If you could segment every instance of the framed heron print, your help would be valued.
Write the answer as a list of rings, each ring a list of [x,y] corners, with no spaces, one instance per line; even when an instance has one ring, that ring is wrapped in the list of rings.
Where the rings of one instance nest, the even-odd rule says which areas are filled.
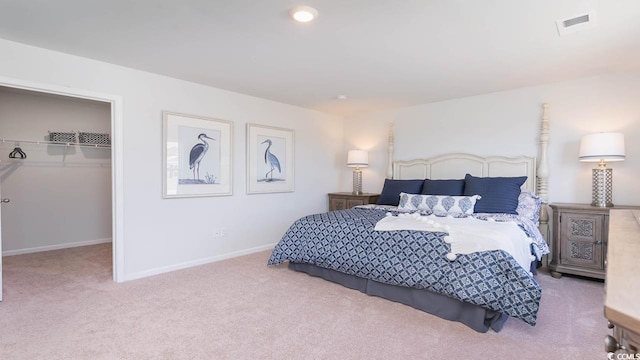
[[[164,111],[163,116],[163,198],[171,198],[232,195],[232,141],[233,125],[231,121]]]
[[[294,192],[294,134],[293,130],[247,123],[247,194],[286,192]]]

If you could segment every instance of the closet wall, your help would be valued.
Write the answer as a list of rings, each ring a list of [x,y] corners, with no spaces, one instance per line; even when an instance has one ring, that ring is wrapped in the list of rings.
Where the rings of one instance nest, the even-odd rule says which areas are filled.
[[[27,155],[26,160],[11,159],[7,156],[14,148],[14,142],[0,142],[0,176],[2,197],[12,201],[2,205],[2,249],[4,255],[10,255],[111,241],[111,158],[110,149],[70,147],[23,143],[19,145]],[[38,141],[48,140],[48,131],[83,131],[109,134],[111,129],[110,105],[106,103],[0,87],[0,139],[12,139]]]

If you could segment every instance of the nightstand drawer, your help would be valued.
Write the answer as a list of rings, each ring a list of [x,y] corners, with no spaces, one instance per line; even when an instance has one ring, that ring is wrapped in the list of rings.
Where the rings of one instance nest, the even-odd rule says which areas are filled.
[[[559,219],[560,225],[560,232],[559,236],[560,244],[560,262],[564,265],[571,265],[604,271],[604,258],[606,242],[605,239],[606,235],[604,231],[605,215],[599,214],[586,214],[567,212],[562,212]]]
[[[336,210],[343,210],[347,208],[347,200],[344,198],[330,198],[330,209],[331,211]]]
[[[380,195],[378,194],[364,193],[359,195],[355,195],[351,193],[343,192],[345,193],[332,193],[328,194],[329,198],[329,210],[332,211],[349,209],[355,206],[361,205],[374,204],[378,201]]]

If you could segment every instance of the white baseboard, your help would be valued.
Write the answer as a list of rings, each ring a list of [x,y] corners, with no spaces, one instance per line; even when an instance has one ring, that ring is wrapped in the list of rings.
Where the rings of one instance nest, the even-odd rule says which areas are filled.
[[[177,264],[143,271],[130,274],[125,274],[125,281],[134,280],[169,272],[220,261],[232,258],[250,254],[266,250],[273,249],[277,243],[272,244],[270,244],[252,248],[217,256],[209,257]]]
[[[59,244],[39,247],[35,247],[15,250],[8,250],[2,252],[2,256],[9,256],[25,254],[47,251],[69,248],[107,243],[112,242],[112,238],[105,238],[103,239],[99,239],[68,243]]]

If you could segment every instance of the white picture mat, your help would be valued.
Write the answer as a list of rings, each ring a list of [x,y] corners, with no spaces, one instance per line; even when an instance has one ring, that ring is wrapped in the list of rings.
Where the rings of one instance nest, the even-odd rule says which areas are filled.
[[[247,123],[247,194],[282,192],[290,192],[294,191],[295,180],[294,173],[294,132],[293,130]],[[269,139],[273,142],[269,150],[278,159],[281,172],[274,168],[272,173],[269,159],[265,160],[265,152],[268,145],[264,140]],[[274,181],[265,181],[265,177],[271,179],[272,176]]]
[[[164,139],[163,144],[163,197],[165,198],[232,195],[232,172],[231,168],[232,154],[232,122],[218,119],[168,112],[163,112]],[[192,147],[201,142],[198,138],[199,133],[205,133],[215,140],[203,139],[208,143],[209,147],[205,155],[207,162],[200,162],[200,178],[216,178],[215,183],[206,183],[190,184],[180,183],[180,179],[184,181],[186,176],[193,176],[193,170],[189,168],[189,154]]]

